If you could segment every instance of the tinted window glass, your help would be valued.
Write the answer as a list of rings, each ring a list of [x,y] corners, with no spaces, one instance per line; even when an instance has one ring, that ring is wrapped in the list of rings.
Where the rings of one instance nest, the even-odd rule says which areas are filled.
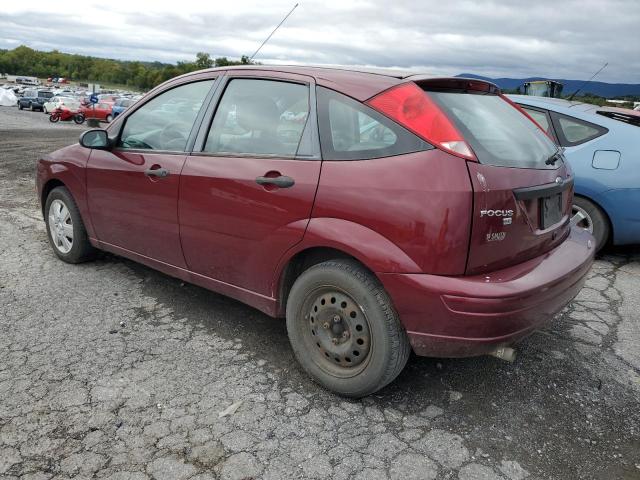
[[[530,109],[526,107],[522,106],[522,107],[546,132],[550,133],[550,125],[549,120],[546,114],[537,110]]]
[[[319,116],[323,158],[329,160],[348,160],[367,159],[398,155],[432,148],[433,147],[399,125],[363,104],[331,90],[319,87],[318,92]]]
[[[268,80],[236,79],[230,81],[217,108],[204,150],[213,153],[232,153],[262,155],[292,156],[296,154],[309,113],[309,89],[307,85]]]
[[[119,144],[120,148],[131,149],[143,149],[173,151],[184,151],[185,147],[196,117],[214,81],[209,80],[187,84],[176,87],[157,96],[149,101],[127,118],[126,122],[122,131]]]
[[[558,116],[558,124],[563,135],[568,144],[574,145],[588,141],[599,136],[603,133],[603,129],[593,124],[570,117],[564,116]]]
[[[557,146],[529,119],[500,96],[492,95],[439,92],[427,92],[453,121],[471,147],[481,163],[492,165],[524,168],[555,169],[558,165],[546,165],[545,161],[557,153]]]

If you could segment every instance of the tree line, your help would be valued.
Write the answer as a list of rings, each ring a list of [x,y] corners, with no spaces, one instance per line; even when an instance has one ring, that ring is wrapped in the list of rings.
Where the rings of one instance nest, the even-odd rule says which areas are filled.
[[[11,50],[0,49],[0,73],[15,75],[35,76],[40,78],[61,77],[76,81],[85,81],[106,84],[115,84],[143,90],[148,90],[161,83],[178,75],[206,68],[234,65],[245,65],[255,63],[246,56],[242,56],[239,60],[231,60],[226,57],[212,58],[208,53],[202,52],[197,53],[196,58],[193,62],[177,62],[176,65],[158,62],[125,61],[65,53],[55,50],[48,52],[35,50],[23,45]]]

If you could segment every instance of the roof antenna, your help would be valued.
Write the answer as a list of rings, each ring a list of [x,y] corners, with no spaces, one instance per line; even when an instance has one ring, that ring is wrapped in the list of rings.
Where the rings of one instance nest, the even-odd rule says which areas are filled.
[[[280,27],[299,5],[297,2],[292,9],[289,12],[262,43],[255,52],[251,56],[249,60],[253,60],[253,59],[267,42]]]
[[[590,82],[607,66],[608,66],[608,62],[607,62],[588,80],[583,83],[568,99],[568,101],[571,101],[574,97],[584,86]]]

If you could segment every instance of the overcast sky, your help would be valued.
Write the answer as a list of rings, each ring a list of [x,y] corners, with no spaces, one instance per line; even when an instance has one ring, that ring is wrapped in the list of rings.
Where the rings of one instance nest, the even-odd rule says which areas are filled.
[[[496,77],[546,76],[552,78],[586,79],[606,62],[610,64],[599,76],[598,81],[640,83],[640,0],[513,0],[489,1],[432,0],[394,1],[329,0],[301,1],[298,8],[258,55],[257,60],[266,63],[344,64],[410,68],[437,74],[475,73]],[[293,5],[296,1],[264,0],[259,2],[238,0],[212,1],[182,0],[177,1],[109,0],[77,2],[29,0],[6,0],[0,9],[0,48],[13,48],[21,44],[44,50],[54,49],[109,58],[164,61],[193,60],[197,51],[207,51],[213,56],[237,57],[252,53]]]

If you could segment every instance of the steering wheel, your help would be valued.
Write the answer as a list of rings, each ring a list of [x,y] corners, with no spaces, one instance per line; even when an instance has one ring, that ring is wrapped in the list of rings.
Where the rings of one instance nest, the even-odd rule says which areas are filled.
[[[183,130],[186,124],[183,122],[172,122],[163,127],[159,134],[159,138],[162,143],[164,148],[168,149],[167,147],[178,140],[186,143],[187,137],[181,130]]]

